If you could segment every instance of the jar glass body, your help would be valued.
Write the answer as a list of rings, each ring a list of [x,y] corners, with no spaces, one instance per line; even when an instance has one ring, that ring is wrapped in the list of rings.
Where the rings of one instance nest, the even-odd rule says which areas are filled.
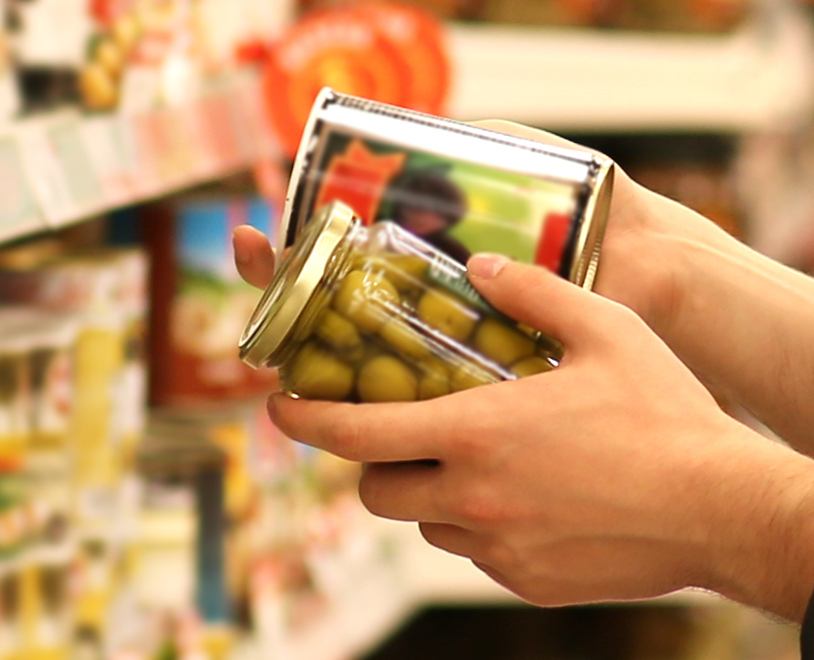
[[[393,223],[382,222],[366,228],[356,219],[328,262],[319,283],[271,366],[278,366],[283,388],[296,395],[311,399],[363,402],[407,401],[428,399],[477,386],[544,372],[556,366],[560,353],[557,343],[501,315],[485,302],[467,280],[465,267]]]

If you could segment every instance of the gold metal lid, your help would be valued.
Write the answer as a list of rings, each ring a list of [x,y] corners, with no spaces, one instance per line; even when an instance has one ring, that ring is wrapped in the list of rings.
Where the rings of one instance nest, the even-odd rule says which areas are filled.
[[[319,209],[298,240],[284,258],[273,279],[264,292],[241,336],[239,344],[241,361],[255,368],[277,364],[275,358],[285,347],[299,320],[318,290],[334,253],[356,221],[356,217],[351,208],[340,202],[333,202]]]

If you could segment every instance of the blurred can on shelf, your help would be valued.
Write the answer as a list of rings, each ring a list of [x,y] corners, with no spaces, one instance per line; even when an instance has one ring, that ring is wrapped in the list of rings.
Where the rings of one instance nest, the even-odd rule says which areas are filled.
[[[516,260],[539,264],[588,289],[595,279],[613,184],[614,165],[611,160],[589,152],[557,147],[443,118],[338,93],[326,88],[318,96],[303,135],[294,165],[283,214],[281,244],[290,247],[318,208],[337,200],[349,205],[365,225],[380,220],[391,220],[462,263],[475,251],[500,252]]]

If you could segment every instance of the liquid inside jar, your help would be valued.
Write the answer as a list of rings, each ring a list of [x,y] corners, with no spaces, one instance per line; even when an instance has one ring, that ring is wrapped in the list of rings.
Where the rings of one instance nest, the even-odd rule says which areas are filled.
[[[388,402],[424,400],[483,385],[549,371],[556,366],[562,354],[558,343],[503,316],[488,305],[467,280],[465,267],[391,222],[380,222],[366,229],[357,221],[333,254],[315,291],[292,330],[278,365],[284,389],[307,399],[359,402]]]

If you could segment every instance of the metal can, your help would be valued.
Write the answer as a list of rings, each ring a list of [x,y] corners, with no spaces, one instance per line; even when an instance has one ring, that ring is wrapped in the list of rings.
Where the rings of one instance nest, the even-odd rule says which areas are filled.
[[[335,201],[320,210],[294,243],[264,294],[244,332],[240,344],[241,358],[253,367],[278,366],[283,387],[291,393],[312,399],[376,402],[427,399],[477,386],[549,371],[556,366],[561,352],[556,342],[498,313],[469,284],[464,266],[392,222],[379,222],[367,228],[347,205]]]
[[[600,248],[608,213],[614,173],[613,161],[595,154],[552,146],[463,123],[325,90],[318,96],[303,135],[294,164],[283,213],[281,245],[290,247],[318,209],[331,201],[341,201],[351,207],[365,225],[384,219],[398,224],[462,263],[472,251],[500,252],[516,260],[541,265],[588,289],[596,277]]]

